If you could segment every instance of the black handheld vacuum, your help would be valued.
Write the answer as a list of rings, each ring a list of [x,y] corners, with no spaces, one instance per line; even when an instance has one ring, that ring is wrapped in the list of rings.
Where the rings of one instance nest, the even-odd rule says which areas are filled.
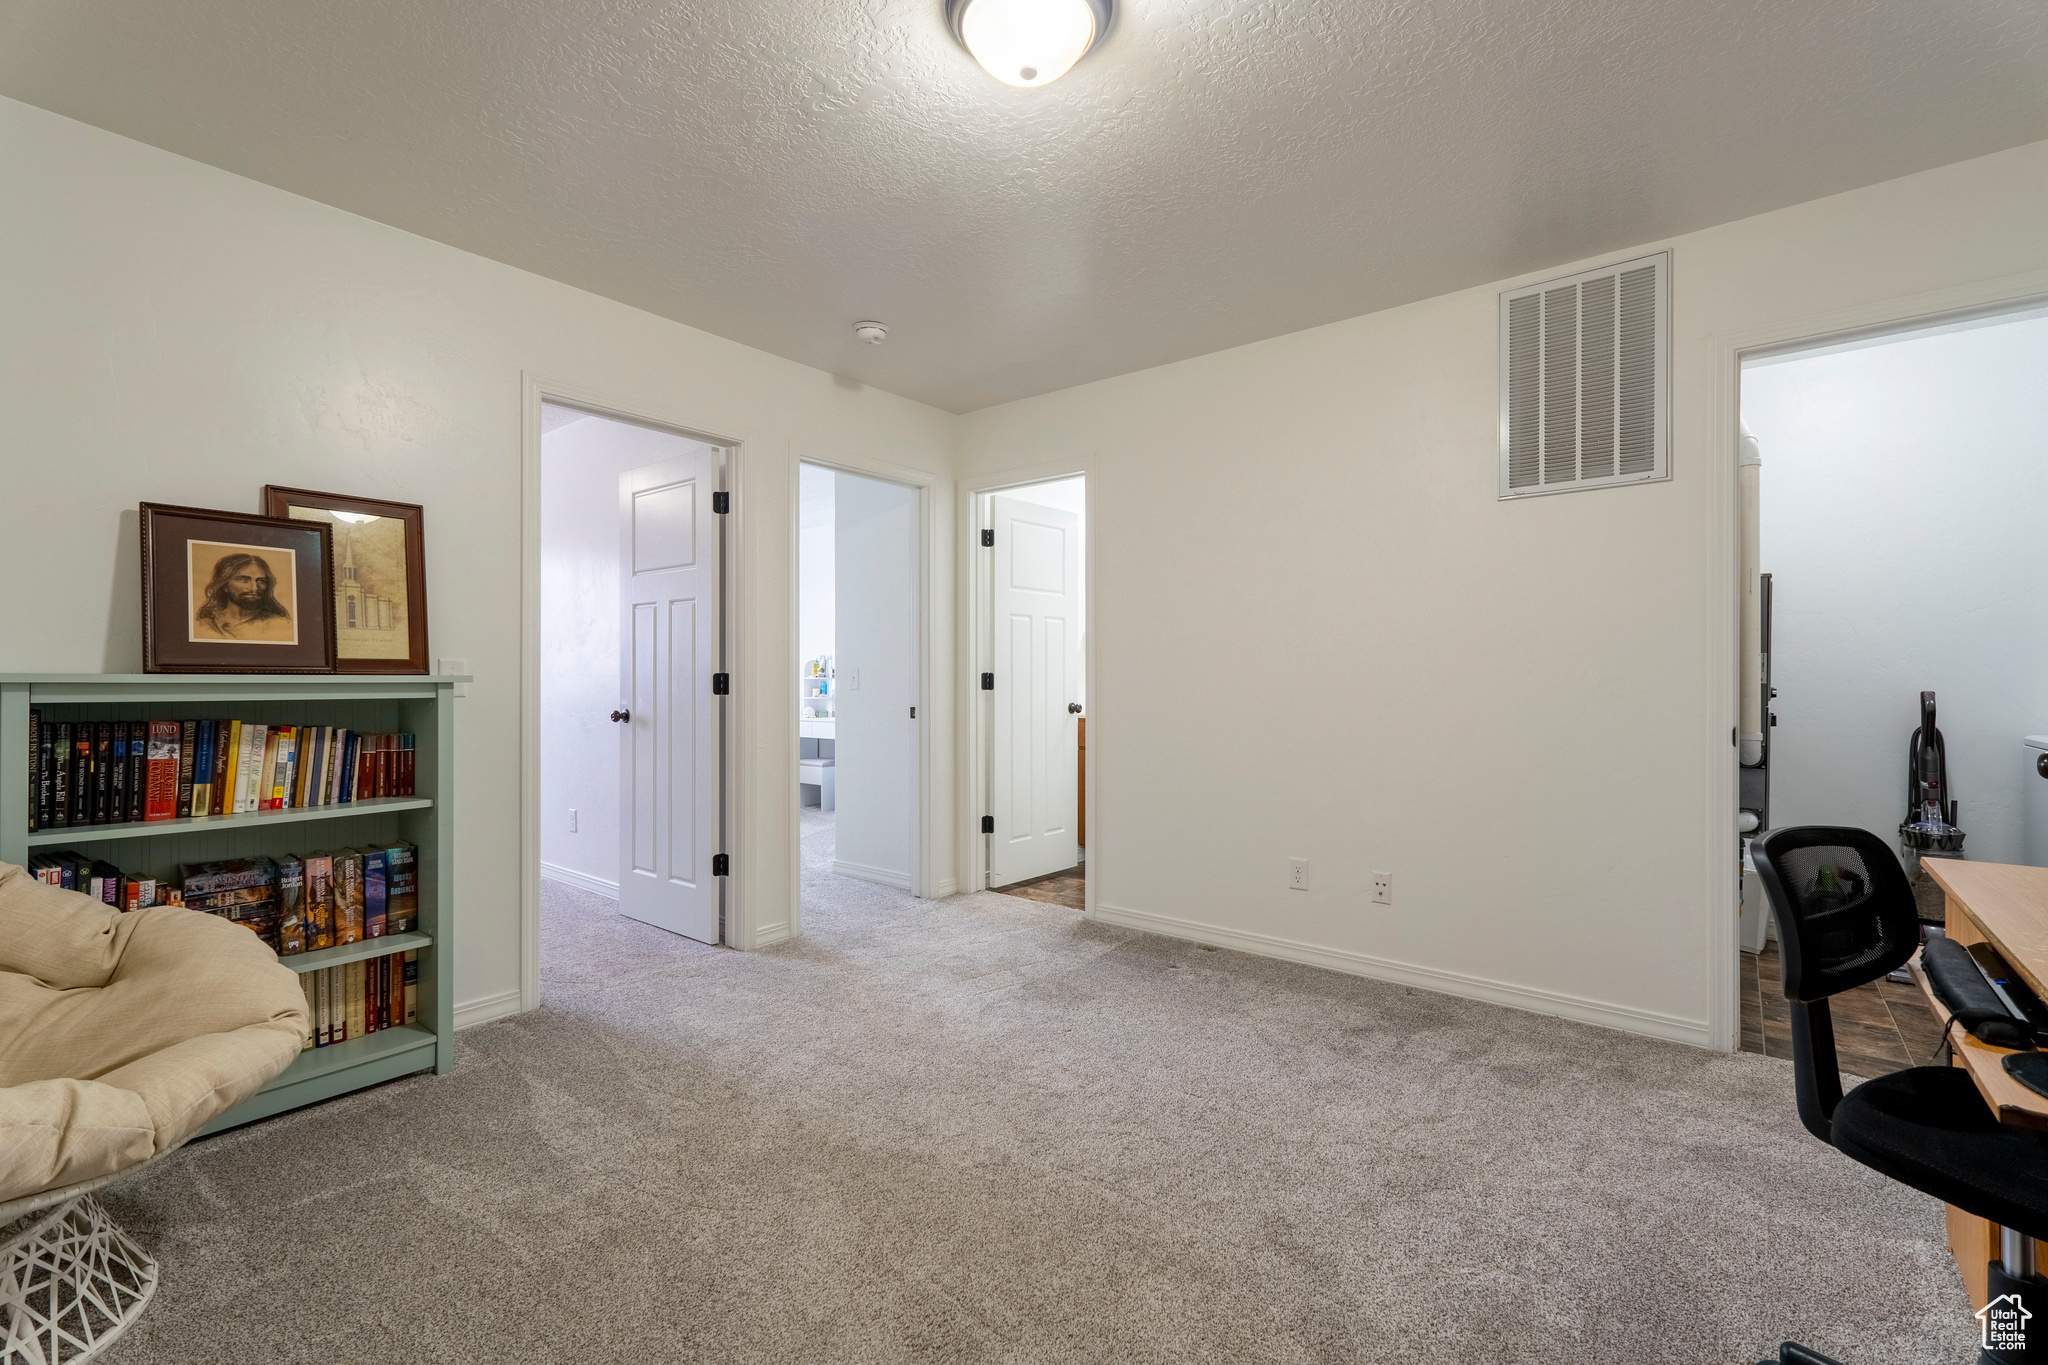
[[[1921,723],[1909,740],[1907,798],[1907,814],[1899,829],[1902,851],[1912,854],[1935,853],[1960,854],[1966,834],[1956,825],[1957,805],[1950,795],[1944,740],[1936,724],[1936,694],[1932,691],[1921,692]]]

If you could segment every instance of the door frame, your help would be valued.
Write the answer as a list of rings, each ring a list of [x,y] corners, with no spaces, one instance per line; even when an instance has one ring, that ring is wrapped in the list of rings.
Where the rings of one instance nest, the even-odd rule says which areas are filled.
[[[789,489],[788,628],[784,651],[784,685],[779,690],[786,703],[790,758],[785,772],[790,802],[788,833],[793,884],[790,911],[790,937],[802,935],[801,794],[797,780],[796,757],[800,752],[800,719],[794,699],[800,655],[800,597],[799,570],[801,517],[800,472],[804,463],[910,488],[916,493],[913,605],[914,641],[913,679],[919,723],[915,733],[915,783],[911,821],[911,895],[921,898],[945,897],[958,889],[957,881],[939,879],[934,860],[941,843],[933,824],[937,814],[932,800],[934,755],[932,698],[941,694],[942,679],[934,675],[934,639],[938,637],[934,585],[940,577],[937,555],[943,542],[939,500],[932,491],[942,480],[940,475],[879,459],[815,445],[791,443],[786,469]]]
[[[964,558],[959,570],[963,668],[959,680],[963,780],[958,801],[960,889],[971,892],[988,890],[989,863],[987,837],[980,833],[980,818],[989,812],[992,726],[978,676],[992,667],[991,560],[978,554],[990,496],[1077,477],[1088,479],[1087,515],[1082,547],[1087,628],[1082,642],[1087,719],[1098,716],[1096,656],[1098,584],[1097,521],[1091,460],[1084,457],[1019,468],[959,482],[959,544]],[[1099,798],[1100,733],[1091,725],[1079,793],[1088,810],[1089,830],[1085,843],[1084,917],[1094,917],[1100,882],[1098,857],[1106,815]]]
[[[1709,337],[1716,379],[1711,474],[1713,485],[1707,654],[1712,673],[1726,681],[1713,689],[1707,732],[1707,813],[1709,1048],[1733,1053],[1739,1044],[1740,994],[1737,863],[1728,842],[1739,826],[1738,766],[1727,738],[1737,730],[1741,681],[1739,434],[1741,415],[1741,370],[1744,359],[1988,317],[2048,303],[2048,271],[2037,271],[1785,319],[1749,329]]]
[[[734,663],[744,658],[750,598],[743,568],[747,501],[744,493],[748,440],[737,424],[671,410],[661,402],[523,370],[521,376],[520,905],[520,1008],[535,1009],[539,1001],[540,789],[541,404],[547,400],[634,425],[654,427],[725,450],[724,486],[735,509],[723,518],[720,581],[721,668],[735,672]],[[719,793],[724,850],[735,853],[741,845],[745,785],[743,756],[751,752],[749,718],[741,686],[726,699]],[[724,946],[746,949],[756,948],[758,909],[749,893],[748,858],[736,857],[723,894]]]

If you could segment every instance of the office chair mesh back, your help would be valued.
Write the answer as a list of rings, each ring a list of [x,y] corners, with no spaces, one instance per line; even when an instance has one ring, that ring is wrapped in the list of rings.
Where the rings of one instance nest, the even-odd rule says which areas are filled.
[[[1879,978],[1902,964],[1918,946],[1917,917],[1912,891],[1890,847],[1874,834],[1851,828],[1808,826],[1771,831],[1753,844],[1753,854],[1778,919],[1785,995],[1793,1000],[1816,1001]]]

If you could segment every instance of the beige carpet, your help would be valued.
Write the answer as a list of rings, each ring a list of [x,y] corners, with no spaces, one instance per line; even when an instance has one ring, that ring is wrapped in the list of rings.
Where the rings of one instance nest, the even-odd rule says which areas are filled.
[[[805,817],[809,938],[755,955],[708,949],[618,917],[607,902],[550,885],[544,900],[544,1008],[466,1033],[456,1074],[406,1081],[196,1144],[115,1190],[107,1201],[165,1266],[157,1302],[110,1358],[119,1365],[219,1362],[1444,1362],[1754,1362],[1791,1334],[1856,1365],[1971,1360],[1975,1337],[1934,1204],[1850,1163],[1797,1127],[1788,1062],[1698,1051],[1090,924],[1060,908],[985,893],[932,904],[824,872],[829,819]]]

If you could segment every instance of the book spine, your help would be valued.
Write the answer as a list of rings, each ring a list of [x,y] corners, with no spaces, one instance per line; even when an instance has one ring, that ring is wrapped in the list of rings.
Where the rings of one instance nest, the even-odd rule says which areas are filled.
[[[379,1011],[380,1029],[389,1029],[395,1024],[392,991],[394,965],[390,955],[378,959],[379,985]],[[402,1003],[402,966],[398,968],[400,1002]]]
[[[410,797],[417,795],[416,786],[416,735],[407,734],[403,736],[403,795]]]
[[[299,973],[302,990],[305,997],[308,1020],[301,1051],[310,1050],[318,1044],[318,1025],[317,1012],[318,998],[316,972]]]
[[[332,861],[330,856],[315,854],[305,858],[305,893],[309,944],[312,949],[324,949],[336,946],[332,880]]]
[[[188,818],[193,815],[192,802],[197,733],[197,720],[184,720],[181,725],[178,777],[177,818]]]
[[[211,810],[212,775],[211,761],[216,722],[203,719],[197,722],[194,747],[192,806],[195,814],[206,814]]]
[[[55,724],[45,719],[39,727],[36,737],[38,752],[38,803],[41,827],[45,829],[54,827],[56,820],[56,803],[55,799],[56,777],[53,755]]]
[[[275,784],[277,765],[279,755],[280,727],[270,727],[265,731],[262,756],[258,768],[259,777],[256,785],[254,810],[267,810],[272,808],[272,792]]]
[[[108,812],[109,823],[122,823],[126,821],[129,804],[128,778],[130,769],[129,760],[128,726],[124,720],[112,723],[111,751],[110,800]]]
[[[73,777],[72,826],[82,826],[92,824],[92,809],[95,786],[93,766],[96,726],[88,722],[78,722],[73,727]]]
[[[304,900],[304,862],[298,858],[288,856],[280,860],[278,872],[279,914],[279,955],[295,955],[307,951],[307,925]]]
[[[149,722],[132,720],[129,724],[129,808],[127,814],[127,822],[138,823],[144,821],[147,740],[149,735]]]
[[[158,821],[176,818],[177,808],[179,759],[177,750],[179,726],[173,721],[154,721],[149,723],[148,751],[146,761],[146,791],[144,817],[145,821]]]
[[[96,824],[108,824],[111,811],[112,737],[112,726],[110,722],[100,722],[93,726],[91,810],[91,823]]]
[[[386,935],[388,922],[387,899],[387,856],[385,850],[370,847],[363,852],[364,912],[365,936],[370,939]]]
[[[52,742],[52,769],[50,777],[52,789],[52,828],[70,826],[71,800],[71,724],[59,722],[53,727]]]
[[[317,1009],[316,1042],[318,1046],[329,1046],[332,1041],[332,999],[333,995],[331,973],[336,969],[326,968],[314,973],[317,978]]]
[[[239,768],[244,741],[243,726],[239,720],[229,720],[222,723],[225,736],[223,741],[226,755],[226,766],[221,778],[221,796],[217,798],[222,814],[234,813],[239,781]]]
[[[344,850],[333,856],[333,878],[337,944],[355,943],[363,940],[363,887],[361,854],[354,850]]]
[[[227,813],[227,774],[231,758],[232,722],[218,719],[214,724],[208,814],[217,815]]]
[[[416,949],[407,951],[404,955],[404,997],[403,1022],[409,1025],[416,1024],[418,1017],[418,991],[419,955]]]
[[[363,1037],[366,1031],[364,988],[365,982],[365,964],[361,960],[346,965],[347,979],[347,1038],[352,1039]]]
[[[29,753],[28,828],[31,833],[38,830],[42,810],[41,799],[42,776],[40,735],[42,724],[42,714],[40,708],[31,708],[29,719]]]
[[[291,774],[296,752],[297,728],[288,726],[279,729],[278,750],[269,803],[269,809],[281,810],[290,806]]]
[[[337,735],[336,758],[332,780],[332,795],[335,805],[349,801],[349,772],[348,765],[354,749],[354,736],[352,731],[343,730]]]

